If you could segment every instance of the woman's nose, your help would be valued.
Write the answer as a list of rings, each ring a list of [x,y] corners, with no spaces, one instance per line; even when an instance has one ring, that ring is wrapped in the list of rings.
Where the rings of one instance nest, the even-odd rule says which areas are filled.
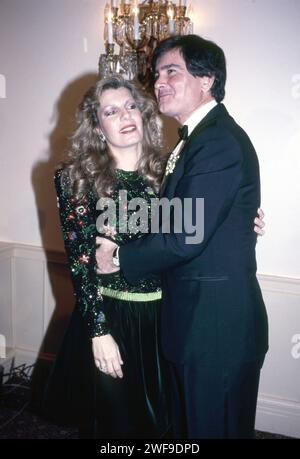
[[[130,110],[126,108],[124,108],[121,112],[121,116],[122,120],[124,118],[130,118],[131,116]]]

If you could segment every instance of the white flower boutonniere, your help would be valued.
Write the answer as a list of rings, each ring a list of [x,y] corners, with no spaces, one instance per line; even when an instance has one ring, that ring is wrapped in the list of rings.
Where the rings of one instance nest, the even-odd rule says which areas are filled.
[[[175,167],[180,155],[180,150],[178,151],[174,150],[176,151],[172,152],[167,162],[165,174],[165,176],[169,176],[167,175],[172,174],[175,168]]]

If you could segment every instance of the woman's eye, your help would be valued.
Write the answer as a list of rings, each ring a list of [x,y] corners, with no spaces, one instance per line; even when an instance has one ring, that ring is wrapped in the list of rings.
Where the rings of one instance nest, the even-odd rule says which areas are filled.
[[[114,109],[113,109],[106,111],[104,114],[106,117],[114,115],[116,112],[116,110]]]
[[[134,103],[131,104],[127,107],[131,110],[133,110],[137,108],[137,105]]]
[[[169,74],[173,73],[174,72],[176,71],[173,69],[168,69],[167,72]]]

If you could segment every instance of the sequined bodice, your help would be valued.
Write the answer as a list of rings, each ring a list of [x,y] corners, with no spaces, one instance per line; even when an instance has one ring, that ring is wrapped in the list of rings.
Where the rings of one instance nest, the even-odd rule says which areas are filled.
[[[79,203],[73,198],[69,196],[67,179],[62,179],[62,170],[56,171],[55,180],[63,235],[72,275],[72,279],[78,307],[87,320],[91,337],[109,333],[109,326],[103,313],[101,307],[106,295],[126,300],[142,301],[150,298],[155,299],[161,297],[160,283],[158,279],[153,279],[141,282],[134,286],[127,283],[121,271],[113,274],[100,276],[96,274],[96,261],[95,256],[96,244],[95,240],[99,230],[107,237],[121,245],[142,236],[147,232],[147,221],[142,220],[146,227],[140,227],[140,231],[136,232],[136,227],[131,227],[132,222],[136,222],[137,211],[128,209],[128,203],[135,198],[142,199],[149,204],[148,211],[149,218],[151,218],[150,208],[151,198],[157,197],[153,190],[136,171],[130,171],[116,170],[116,183],[111,198],[115,206],[114,217],[108,220],[103,218],[104,208],[100,209],[98,197],[92,190]]]
[[[148,216],[151,217],[150,208],[151,199],[156,197],[153,189],[146,184],[142,177],[139,176],[137,172],[116,170],[117,180],[114,192],[112,198],[115,204],[115,217],[111,223],[103,226],[97,225],[98,230],[103,231],[103,234],[110,238],[120,246],[137,238],[148,232],[148,226],[149,220],[139,218],[136,210],[130,210],[129,202],[136,198],[143,201],[148,204]],[[125,294],[132,293],[144,293],[160,291],[160,287],[157,280],[148,280],[133,286],[127,282],[121,271],[111,275],[103,275],[100,280],[102,293],[110,289],[117,290],[124,293],[124,299],[131,298]],[[137,219],[142,220],[137,222],[139,229],[138,233],[135,232],[135,224]],[[98,210],[97,216],[101,215]]]

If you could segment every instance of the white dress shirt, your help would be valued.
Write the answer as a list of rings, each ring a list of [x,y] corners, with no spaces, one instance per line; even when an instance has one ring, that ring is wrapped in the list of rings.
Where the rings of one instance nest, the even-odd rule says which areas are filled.
[[[185,121],[184,125],[188,126],[188,135],[190,135],[194,129],[204,118],[217,104],[217,103],[214,99],[193,111],[189,118]],[[181,140],[176,146],[170,155],[166,166],[166,170],[165,175],[163,181],[167,176],[172,173],[176,165],[176,163],[180,155],[181,150],[184,146],[185,140]]]
[[[211,101],[201,106],[192,112],[192,113],[189,117],[185,122],[186,123],[183,124],[188,126],[188,135],[190,135],[194,129],[204,118],[217,104],[218,103],[214,100]],[[181,140],[172,153],[176,154],[180,151],[183,145],[184,141],[182,140]]]

